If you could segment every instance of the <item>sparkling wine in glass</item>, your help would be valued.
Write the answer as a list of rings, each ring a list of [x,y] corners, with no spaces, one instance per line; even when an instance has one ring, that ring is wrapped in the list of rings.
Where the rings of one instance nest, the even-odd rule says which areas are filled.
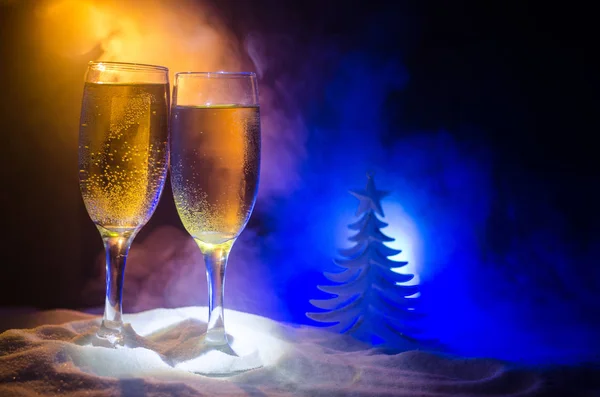
[[[256,198],[259,180],[261,136],[257,85],[255,73],[203,72],[176,73],[171,116],[171,181],[175,203],[182,223],[200,248],[205,260],[209,293],[209,308],[208,327],[202,343],[206,350],[218,350],[230,355],[236,355],[229,345],[225,329],[223,300],[225,271],[230,250],[250,218]]]
[[[122,314],[122,297],[125,265],[130,246],[136,234],[148,222],[158,203],[166,178],[168,167],[168,126],[169,92],[168,69],[161,66],[107,62],[91,62],[87,68],[81,111],[79,138],[79,184],[87,212],[99,231],[105,246],[106,256],[106,295],[104,317],[96,339],[99,344],[114,347],[123,346],[125,342]]]

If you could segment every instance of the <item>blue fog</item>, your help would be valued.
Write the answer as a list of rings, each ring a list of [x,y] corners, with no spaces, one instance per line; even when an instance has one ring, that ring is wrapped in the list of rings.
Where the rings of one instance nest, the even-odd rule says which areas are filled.
[[[334,73],[328,76],[320,98],[298,106],[307,131],[306,155],[300,167],[298,187],[289,194],[275,199],[261,215],[265,220],[260,255],[261,263],[269,263],[269,272],[261,271],[262,283],[273,292],[264,300],[280,302],[261,313],[282,320],[319,326],[304,316],[315,309],[308,300],[329,297],[316,286],[329,283],[321,274],[332,270],[337,248],[349,247],[347,224],[354,222],[357,200],[346,192],[365,187],[367,170],[374,172],[377,188],[392,192],[383,202],[385,221],[391,225],[383,231],[397,240],[389,245],[404,251],[393,260],[409,260],[408,271],[416,274],[422,288],[420,299],[427,316],[420,324],[427,336],[436,339],[449,353],[493,357],[530,364],[545,362],[570,363],[593,360],[598,350],[595,334],[599,328],[588,320],[597,309],[598,294],[593,292],[599,271],[591,281],[583,271],[594,257],[584,252],[574,252],[562,231],[561,216],[545,199],[546,187],[523,184],[512,186],[510,179],[494,166],[494,149],[483,143],[457,139],[450,130],[427,131],[407,130],[392,121],[400,110],[400,103],[389,103],[390,94],[401,92],[410,78],[409,73],[398,60],[358,51],[338,57]],[[502,202],[496,199],[502,189]],[[541,223],[533,221],[541,217],[546,221]],[[501,231],[494,225],[500,219]]]

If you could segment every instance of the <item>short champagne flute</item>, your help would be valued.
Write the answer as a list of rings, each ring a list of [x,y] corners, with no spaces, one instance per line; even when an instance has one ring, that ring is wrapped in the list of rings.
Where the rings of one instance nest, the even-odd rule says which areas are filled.
[[[199,350],[204,352],[217,350],[231,356],[237,356],[229,344],[224,321],[224,282],[228,256],[235,241],[247,224],[255,203],[259,181],[261,139],[260,116],[256,75],[252,73],[212,72],[185,72],[176,74],[171,115],[171,144],[170,153],[171,181],[175,203],[182,223],[199,247],[204,257],[208,282],[209,302],[208,325]]]
[[[151,217],[159,201],[164,185],[168,168],[168,132],[169,92],[168,69],[160,66],[110,62],[90,62],[86,73],[80,120],[79,139],[79,184],[85,206],[90,217],[100,232],[106,252],[106,293],[104,317],[93,344],[110,347],[119,347],[127,344],[122,315],[122,299],[125,265],[130,246],[135,236]]]

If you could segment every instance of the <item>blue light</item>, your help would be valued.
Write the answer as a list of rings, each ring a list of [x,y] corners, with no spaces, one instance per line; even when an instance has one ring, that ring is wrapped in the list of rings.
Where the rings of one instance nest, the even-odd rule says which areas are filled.
[[[362,188],[366,171],[374,171],[379,189],[391,191],[392,195],[382,201],[387,227],[381,231],[397,240],[387,245],[403,251],[392,260],[409,261],[401,272],[417,275],[412,282],[421,286],[419,300],[427,315],[421,323],[428,337],[437,339],[446,351],[471,356],[483,356],[529,363],[552,362],[559,363],[583,361],[593,356],[599,347],[593,332],[572,310],[573,304],[554,297],[552,288],[539,283],[551,269],[562,269],[571,259],[557,247],[565,246],[561,240],[531,226],[526,237],[512,237],[513,245],[501,252],[490,239],[488,224],[498,192],[492,171],[493,152],[484,145],[457,140],[450,131],[402,131],[400,126],[387,124],[393,112],[385,102],[389,92],[401,90],[408,78],[400,64],[367,53],[353,53],[340,59],[338,72],[325,88],[325,96],[304,108],[305,122],[310,133],[307,144],[307,157],[303,165],[300,188],[274,204],[268,216],[263,263],[269,263],[270,288],[281,304],[276,312],[262,313],[279,320],[316,325],[305,317],[305,313],[313,310],[309,299],[326,299],[331,296],[317,290],[317,285],[328,284],[322,273],[334,271],[333,261],[339,248],[350,247],[348,224],[354,222],[357,201],[347,190]],[[397,138],[391,141],[384,139],[391,130]],[[553,254],[548,254],[548,240],[553,244]],[[536,296],[548,301],[548,305],[538,302]],[[519,287],[516,280],[527,280]]]

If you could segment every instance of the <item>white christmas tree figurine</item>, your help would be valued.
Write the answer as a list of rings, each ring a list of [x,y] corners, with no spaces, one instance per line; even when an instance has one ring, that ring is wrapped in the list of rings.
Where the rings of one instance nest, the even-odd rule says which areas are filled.
[[[343,270],[337,273],[324,273],[325,278],[337,284],[317,287],[322,291],[332,294],[332,298],[324,300],[311,300],[311,305],[327,311],[307,313],[308,317],[318,322],[331,323],[330,329],[335,332],[346,333],[371,344],[383,344],[399,347],[415,341],[414,334],[419,333],[413,324],[420,314],[416,308],[417,298],[408,298],[420,291],[417,285],[402,285],[415,277],[410,274],[401,274],[391,270],[403,267],[409,263],[387,259],[402,252],[388,247],[384,244],[395,240],[379,231],[388,225],[379,219],[377,215],[384,217],[380,201],[388,192],[377,190],[372,175],[368,173],[366,189],[349,192],[360,200],[356,214],[360,219],[348,227],[352,230],[358,231],[348,239],[356,244],[353,247],[339,251],[343,258],[334,260],[335,264]]]

